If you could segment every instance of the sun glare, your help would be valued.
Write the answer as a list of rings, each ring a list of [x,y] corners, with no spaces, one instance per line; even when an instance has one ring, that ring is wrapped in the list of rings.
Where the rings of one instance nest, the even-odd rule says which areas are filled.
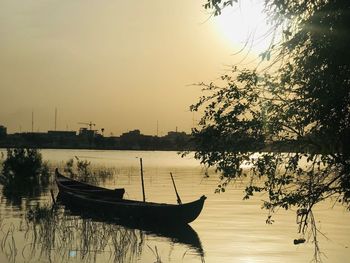
[[[271,42],[272,38],[271,25],[267,25],[266,20],[266,16],[263,12],[263,0],[244,0],[246,1],[241,1],[232,7],[228,7],[223,10],[221,15],[214,18],[215,24],[219,33],[222,35],[225,40],[241,49],[241,48],[245,47],[245,49],[250,51],[257,55],[265,51]]]

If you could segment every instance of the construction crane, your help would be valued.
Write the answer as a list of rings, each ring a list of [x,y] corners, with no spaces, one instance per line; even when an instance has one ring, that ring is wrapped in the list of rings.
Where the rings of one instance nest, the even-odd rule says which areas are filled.
[[[80,122],[77,124],[83,124],[89,126],[89,130],[92,130],[92,126],[96,126],[96,124],[91,122],[91,121],[88,123]]]

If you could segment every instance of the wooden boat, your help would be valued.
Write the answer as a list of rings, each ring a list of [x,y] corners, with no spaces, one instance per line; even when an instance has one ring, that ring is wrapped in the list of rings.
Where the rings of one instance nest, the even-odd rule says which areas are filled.
[[[92,185],[75,180],[69,178],[59,173],[57,168],[56,167],[55,174],[55,178],[60,192],[70,192],[78,194],[85,194],[90,196],[93,197],[93,196],[101,198],[108,198],[119,199],[123,198],[124,192],[125,194],[125,188],[109,189],[100,187]]]
[[[164,225],[140,224],[131,220],[117,220],[108,216],[104,216],[97,212],[87,209],[81,208],[78,206],[73,205],[64,198],[60,192],[56,198],[57,203],[64,206],[66,215],[71,216],[78,216],[83,219],[87,219],[91,220],[95,222],[99,222],[116,225],[126,229],[136,229],[140,230],[144,233],[153,237],[163,237],[168,239],[173,243],[178,243],[186,245],[188,248],[193,250],[193,252],[202,257],[204,256],[204,252],[202,246],[201,241],[198,235],[194,229],[188,224],[176,225],[172,225],[170,228],[168,225]]]
[[[178,225],[190,223],[198,217],[203,207],[206,198],[204,195],[197,200],[189,203],[179,204],[171,204],[147,202],[123,199],[113,197],[110,191],[115,191],[99,187],[94,194],[90,194],[90,189],[81,191],[70,186],[70,183],[68,178],[61,175],[56,170],[56,182],[60,191],[60,193],[67,204],[77,206],[80,208],[92,210],[106,216],[117,218],[124,220],[131,220],[140,224],[167,224]],[[93,187],[91,190],[94,191]]]

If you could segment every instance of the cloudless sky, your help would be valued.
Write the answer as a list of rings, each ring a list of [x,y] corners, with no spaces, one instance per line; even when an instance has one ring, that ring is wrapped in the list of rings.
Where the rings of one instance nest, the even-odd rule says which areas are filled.
[[[108,0],[0,0],[0,124],[8,127],[8,132],[31,131],[31,116],[34,111],[34,131],[54,130],[55,107],[58,111],[57,130],[77,130],[82,126],[78,122],[95,122],[97,129],[105,128],[105,135],[117,135],[129,130],[140,129],[143,134],[156,134],[158,120],[160,136],[176,128],[180,131],[190,132],[193,122],[200,117],[189,112],[189,105],[196,102],[201,93],[199,88],[190,84],[213,81],[227,69],[227,65],[236,63],[241,59],[241,55],[231,55],[241,48],[226,37],[215,18],[211,18],[202,6],[205,0],[181,0],[175,1],[153,0],[136,0],[130,1]]]

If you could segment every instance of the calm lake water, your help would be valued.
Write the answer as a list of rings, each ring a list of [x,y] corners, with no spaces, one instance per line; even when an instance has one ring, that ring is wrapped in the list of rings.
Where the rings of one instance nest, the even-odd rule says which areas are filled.
[[[146,197],[148,201],[176,203],[176,198],[169,173],[173,173],[177,188],[183,202],[188,202],[198,198],[203,194],[208,197],[201,214],[188,228],[180,230],[157,231],[146,229],[138,229],[99,219],[85,216],[61,206],[52,213],[50,209],[52,202],[49,189],[53,189],[55,196],[59,192],[53,183],[45,192],[18,200],[4,197],[1,193],[0,218],[0,262],[156,262],[157,258],[164,262],[250,262],[309,262],[313,259],[314,247],[312,241],[299,245],[294,245],[293,240],[300,237],[297,231],[294,211],[279,211],[272,226],[265,224],[267,211],[261,209],[262,196],[242,202],[244,183],[229,185],[226,192],[221,194],[213,194],[218,182],[218,175],[212,170],[208,171],[209,177],[205,177],[205,169],[195,160],[189,157],[182,158],[175,152],[111,151],[79,150],[42,150],[42,155],[53,167],[58,166],[62,169],[67,160],[76,156],[83,160],[87,160],[98,167],[113,168],[115,172],[113,176],[100,181],[101,185],[109,188],[124,187],[126,191],[126,198],[142,200],[140,177],[139,157],[143,158]],[[324,262],[349,262],[350,252],[350,214],[341,206],[325,203],[318,206],[315,213],[319,229],[326,237],[319,234],[319,242]],[[45,209],[34,210],[38,205]]]

